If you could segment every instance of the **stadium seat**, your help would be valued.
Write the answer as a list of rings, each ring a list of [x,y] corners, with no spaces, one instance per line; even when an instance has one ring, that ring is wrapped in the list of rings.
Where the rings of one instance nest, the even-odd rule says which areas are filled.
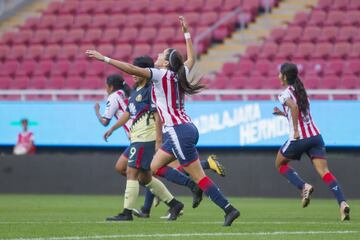
[[[47,29],[45,30],[53,29],[56,24],[57,20],[57,15],[43,15],[37,22],[35,26],[31,27],[30,25],[28,28],[29,29],[36,29],[34,28],[41,29]]]
[[[329,27],[324,27],[321,32],[321,35],[317,38],[317,42],[334,42],[336,38],[338,35],[338,31],[339,31],[337,27],[331,26],[327,26]]]
[[[243,57],[242,55],[242,58],[246,58],[254,60],[256,60],[261,51],[261,47],[256,45],[251,45],[247,47],[245,53]]]
[[[326,17],[327,15],[325,11],[318,10],[314,10],[316,11],[313,11],[310,17],[309,21],[307,25],[310,26],[315,26],[320,27],[318,26],[323,26],[324,22],[326,21]]]
[[[145,21],[145,15],[140,13],[133,13],[129,15],[128,14],[126,27],[129,28],[129,27],[140,28],[142,27]]]
[[[309,14],[305,12],[300,12],[296,14],[293,21],[288,24],[291,26],[299,26],[304,28],[306,25],[309,19]]]
[[[122,45],[117,45],[115,49],[114,58],[117,59],[125,61],[129,59],[129,58],[132,54],[132,46],[129,44],[120,44]]]
[[[26,21],[24,25],[20,27],[22,28],[20,29],[33,30],[37,29],[39,22],[39,17],[29,17]]]
[[[8,89],[10,86],[10,82],[12,81],[11,77],[7,76],[1,76],[0,74],[0,89],[3,90]]]
[[[332,4],[333,0],[319,0],[317,5],[316,8],[316,9],[325,10],[329,10]]]
[[[338,76],[334,75],[332,75],[324,77],[322,83],[322,87],[326,89],[333,89],[340,88],[341,86],[341,80]]]
[[[96,8],[94,9],[94,13],[97,14],[106,14],[110,15],[111,12],[114,5],[117,5],[111,0],[102,0],[101,3],[97,4]]]
[[[320,36],[321,32],[321,28],[313,26],[310,26],[305,28],[301,38],[300,42],[315,42],[318,37]]]
[[[247,76],[251,74],[251,73],[254,69],[254,63],[250,60],[240,60],[238,64],[235,67],[233,74],[240,76]]]
[[[135,1],[131,1],[130,6],[129,4],[128,12],[131,13],[142,13],[146,12],[147,8],[151,3],[151,1],[147,0],[139,0]]]
[[[4,44],[12,45],[13,44],[15,39],[17,35],[17,33],[15,32],[6,32],[2,35],[1,42]]]
[[[93,16],[91,24],[90,23],[89,28],[105,28],[108,24],[109,19],[109,15],[107,14],[98,14]]]
[[[79,76],[71,76],[67,78],[64,83],[63,88],[66,89],[80,89],[82,86],[82,80],[83,78]]]
[[[320,44],[316,44],[315,51],[312,55],[311,57],[315,59],[327,59],[332,52],[333,46],[332,44],[328,43],[318,43]]]
[[[59,10],[59,14],[74,14],[80,6],[79,1],[66,1]]]
[[[161,31],[161,26],[164,20],[164,18],[163,14],[159,13],[151,13],[146,15],[144,24],[142,25],[145,27],[152,27],[159,28],[159,26]],[[151,6],[153,4],[152,2]]]
[[[48,39],[48,44],[62,44],[67,37],[67,30],[63,29],[56,29],[58,30],[54,30],[51,35],[50,39]]]
[[[51,35],[51,32],[49,30],[45,29],[40,29],[36,31],[34,35],[30,40],[30,44],[46,44]]]
[[[297,50],[293,56],[295,60],[308,59],[309,59],[312,54],[313,53],[315,49],[315,45],[311,43],[304,42],[299,44]]]
[[[353,75],[348,75],[350,76],[344,76],[341,81],[341,88],[346,89],[358,89],[360,86],[360,82],[359,78]]]
[[[125,28],[121,33],[119,39],[118,38],[118,43],[126,43],[131,44],[135,42],[138,36],[138,29],[136,28]]]
[[[29,83],[28,88],[31,89],[44,89],[46,85],[47,79],[45,76],[34,76],[36,77],[32,77]]]
[[[360,10],[360,2],[357,0],[351,0],[349,5],[347,5],[347,9],[350,10]]]
[[[185,0],[179,0],[177,1],[168,1],[165,5],[163,11],[167,13],[176,12],[181,12],[186,4],[187,4],[187,1]]]
[[[11,50],[9,55],[7,57],[8,60],[22,60],[24,57],[27,50],[26,46],[22,45],[14,45]]]
[[[21,65],[16,72],[16,76],[28,76],[32,75],[32,74],[36,67],[37,63],[35,61],[31,60],[24,60]]]
[[[47,80],[44,87],[46,89],[62,89],[64,85],[64,78],[61,76],[53,76]]]
[[[255,65],[254,70],[251,71],[251,75],[254,76],[267,76],[269,71],[271,67],[271,62],[267,60],[258,60]]]
[[[80,29],[73,29],[69,30],[66,37],[64,41],[65,44],[69,44],[69,43],[73,44],[74,43],[79,44],[83,39],[85,34],[84,30]]]
[[[97,7],[98,6],[97,1],[93,0],[88,0],[86,1],[81,1],[81,3],[77,10],[77,13],[84,14],[89,14],[94,13],[94,12]]]
[[[358,43],[354,43],[352,46],[352,48],[350,54],[348,56],[349,59],[360,59],[360,42],[356,42]]]
[[[297,26],[292,26],[294,27],[290,27],[286,30],[286,34],[284,38],[283,37],[283,42],[298,42],[302,34],[303,30],[302,28]]]
[[[359,26],[360,24],[360,10],[355,10],[353,11],[348,11],[345,16],[342,20],[342,25],[345,26]]]
[[[68,70],[67,73],[68,76],[84,76],[88,68],[88,61],[84,60],[82,61],[77,61],[70,65]]]
[[[333,50],[332,54],[329,56],[334,59],[343,59],[347,58],[348,54],[350,54],[351,48],[351,44],[347,43],[343,43],[339,42],[341,43],[336,43]]]
[[[33,31],[31,30],[25,30],[18,32],[18,34],[13,38],[12,42],[15,44],[23,45],[24,44],[29,44],[31,39],[32,39],[33,35]]]
[[[72,15],[60,15],[57,19],[57,20],[54,25],[54,28],[57,29],[68,29],[73,26],[74,20],[74,16]]]
[[[201,14],[198,24],[200,26],[210,26],[214,24],[217,20],[218,19],[218,15],[217,12],[206,12]]]
[[[293,43],[283,43],[285,44],[281,44],[278,49],[278,54],[277,52],[276,57],[277,59],[286,60],[291,60],[293,55],[294,55],[296,49],[296,45]]]
[[[110,14],[114,16],[115,15],[127,13],[128,11],[129,5],[130,7],[131,0],[123,0],[121,1],[117,1],[116,4],[112,4],[112,8],[109,10],[111,11]]]
[[[261,59],[273,59],[277,53],[278,49],[278,45],[275,43],[273,43],[269,42],[271,43],[266,43],[264,44],[260,53],[258,56]]]
[[[350,26],[345,27],[341,28],[339,33],[336,38],[336,41],[341,42],[351,42],[358,32],[358,29],[356,27]]]
[[[349,60],[345,66],[345,68],[343,72],[343,74],[348,75],[355,75],[360,77],[360,59],[355,59],[353,60]]]
[[[345,66],[344,62],[341,60],[329,60],[331,61],[327,61],[327,62],[324,69],[324,75],[334,75],[341,76],[342,73]]]
[[[120,30],[117,28],[108,28],[104,30],[103,36],[107,36],[100,39],[100,43],[107,43],[116,44],[118,39],[120,35]]]
[[[234,74],[236,67],[237,69],[238,63],[231,62],[228,62],[224,63],[224,64],[222,68],[221,73],[226,75],[227,76],[232,76]]]
[[[30,59],[38,61],[42,56],[44,52],[44,47],[42,45],[38,44],[36,45],[32,45],[28,48],[27,52],[24,57],[24,59]]]
[[[76,58],[76,57],[78,53],[78,49],[77,45],[73,44],[67,44],[69,45],[64,45],[60,52],[58,56],[58,59],[63,60],[70,59],[68,60],[72,59]]]
[[[171,43],[172,41],[172,37],[173,39],[175,35],[175,31],[174,28],[168,27],[164,27],[160,28],[155,41],[157,43]]]
[[[148,6],[147,11],[147,12],[151,14],[152,13],[160,13],[164,12],[163,10],[168,3],[168,1],[166,0],[152,0],[150,5]]]
[[[108,23],[107,28],[123,28],[127,21],[127,15],[126,15],[122,13],[118,13],[120,14],[116,14],[110,15],[110,19]]]
[[[196,11],[197,12],[201,12],[204,4],[204,0],[198,0],[196,1],[188,1],[183,7],[183,11],[186,12],[192,12]]]
[[[151,45],[147,44],[138,44],[134,47],[132,55],[133,58],[144,55],[150,55],[151,53]]]
[[[50,2],[50,3],[48,7],[44,12],[45,15],[49,15],[58,14],[60,10],[60,9],[62,6],[62,2],[54,1],[56,2]]]
[[[303,79],[305,88],[308,89],[318,89],[321,85],[321,78],[317,76],[308,76]]]
[[[328,13],[327,18],[324,24],[327,26],[340,26],[342,22],[342,21],[345,17],[344,12],[340,11],[332,11]]]
[[[14,80],[10,82],[10,89],[24,89],[28,88],[29,82],[30,82],[30,78],[27,76],[17,76],[17,77],[13,79]]]
[[[85,34],[85,36],[82,41],[84,43],[94,43],[96,44],[101,40],[102,36],[102,30],[100,29],[88,29],[88,30]]]
[[[88,28],[92,20],[92,16],[88,14],[79,14],[78,16],[77,14],[74,20],[73,28],[77,28],[86,29]]]
[[[53,66],[51,70],[51,75],[50,79],[56,78],[60,78],[62,79],[64,75],[65,75],[71,64],[68,60],[61,60],[57,62],[56,62]]]
[[[202,8],[203,11],[206,12],[217,11],[222,8],[223,0],[206,0],[205,4]]]
[[[157,33],[157,29],[155,28],[150,27],[148,28],[142,28],[139,33],[138,38],[136,40],[137,43],[141,43],[142,44],[146,43],[151,44],[154,40],[156,37]]]
[[[0,62],[5,60],[10,52],[11,50],[11,48],[6,45],[0,45]]]
[[[286,34],[286,31],[288,31],[284,28],[276,28],[272,30],[268,39],[268,40],[278,43],[278,44],[282,42],[283,39]]]
[[[350,2],[349,0],[333,0],[333,2],[331,6],[331,9],[334,10],[342,10],[342,11],[346,10]]]
[[[55,63],[52,62],[54,61],[48,60],[44,60],[39,62],[38,63],[33,73],[34,75],[39,76],[47,76],[49,75],[54,63],[54,67],[55,67]]]

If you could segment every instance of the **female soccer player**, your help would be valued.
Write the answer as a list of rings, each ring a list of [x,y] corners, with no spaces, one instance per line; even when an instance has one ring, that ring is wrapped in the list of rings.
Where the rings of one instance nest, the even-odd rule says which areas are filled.
[[[307,94],[303,84],[298,76],[298,70],[296,65],[291,63],[285,63],[281,65],[279,77],[282,85],[286,89],[279,95],[279,100],[283,106],[284,112],[276,107],[274,109],[274,114],[286,117],[289,122],[289,139],[280,149],[276,158],[276,167],[279,171],[289,182],[302,191],[302,207],[307,207],[310,202],[310,197],[314,189],[311,185],[303,181],[300,177],[288,164],[291,160],[300,160],[302,154],[305,153],[309,156],[316,170],[333,193],[340,207],[340,216],[342,221],[350,219],[350,209],[347,203],[340,187],[334,175],[329,171],[325,155],[325,149],[324,142],[321,135],[312,118],[310,111],[310,106]]]
[[[108,96],[105,110],[103,115],[100,114],[100,106],[97,102],[94,107],[96,115],[100,123],[104,126],[108,126],[112,118],[120,119],[120,118],[125,111],[128,103],[128,99],[130,92],[130,88],[123,79],[121,75],[117,74],[107,76],[105,87]],[[126,176],[127,163],[130,147],[128,147],[120,156],[116,163],[115,168],[121,175]],[[131,121],[128,121],[123,127],[128,137],[129,137],[129,130],[131,125]]]
[[[155,172],[163,166],[177,159],[186,171],[212,201],[225,211],[225,216],[224,226],[230,226],[235,219],[239,217],[240,212],[230,204],[210,178],[206,176],[200,164],[198,153],[195,146],[198,140],[199,134],[195,126],[185,112],[184,105],[184,100],[185,94],[195,94],[203,88],[199,83],[193,85],[187,75],[195,63],[195,54],[192,45],[191,37],[188,31],[188,27],[183,17],[179,17],[186,41],[188,59],[184,62],[181,55],[176,49],[168,48],[158,55],[158,58],[155,64],[157,68],[142,69],[130,64],[109,58],[93,50],[87,50],[86,53],[89,57],[106,62],[129,74],[152,80],[153,84],[152,96],[154,100],[163,125],[163,133],[164,139],[160,150],[157,151],[151,164],[151,169]]]

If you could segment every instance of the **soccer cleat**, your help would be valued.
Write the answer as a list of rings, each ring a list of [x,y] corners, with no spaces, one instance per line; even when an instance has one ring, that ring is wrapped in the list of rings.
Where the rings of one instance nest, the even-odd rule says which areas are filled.
[[[133,219],[132,214],[126,214],[123,212],[124,213],[120,213],[117,215],[112,217],[108,217],[107,216],[106,221],[132,221]]]
[[[305,183],[305,184],[302,190],[302,207],[304,208],[308,206],[310,202],[310,198],[312,193],[313,193],[314,189],[312,185]]]
[[[340,217],[341,221],[349,221],[350,219],[350,208],[348,204],[344,201],[342,203],[341,201],[340,208]]]
[[[193,208],[197,208],[202,200],[203,196],[203,191],[196,185],[194,185],[194,186],[191,190],[193,197],[193,202],[192,206]]]
[[[145,212],[143,209],[143,206],[140,210],[134,209],[132,209],[132,213],[137,217],[142,218],[148,218],[150,217],[150,213]]]
[[[169,209],[169,212],[170,214],[168,218],[168,221],[174,221],[176,220],[179,215],[180,217],[180,213],[184,207],[184,204],[180,202],[177,202],[174,206]]]
[[[237,218],[240,216],[240,212],[235,208],[233,208],[230,212],[225,215],[225,218],[223,226],[231,226],[232,222]]]
[[[160,219],[168,219],[170,217],[170,213],[168,210],[167,215],[161,216]],[[185,213],[183,212],[185,211],[181,210],[178,216],[181,216]]]
[[[210,155],[207,160],[209,164],[211,170],[212,170],[218,174],[223,177],[225,177],[225,168],[222,164],[217,161],[217,156],[215,155]]]

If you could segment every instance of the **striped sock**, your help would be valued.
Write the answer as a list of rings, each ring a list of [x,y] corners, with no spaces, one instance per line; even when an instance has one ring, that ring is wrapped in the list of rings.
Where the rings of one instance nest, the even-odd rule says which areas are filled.
[[[206,176],[200,180],[198,184],[198,185],[203,192],[217,205],[225,211],[226,208],[230,206],[230,204],[226,198],[224,196],[219,189],[213,182],[209,177]]]
[[[346,201],[341,189],[335,177],[331,172],[327,172],[322,178],[323,180],[328,186],[334,195],[337,200],[339,205],[340,205],[342,201]]]
[[[303,189],[305,183],[293,169],[287,164],[280,166],[279,170],[280,174],[284,176],[288,181],[299,189]]]
[[[146,188],[144,203],[142,210],[147,213],[151,213],[150,212],[153,202],[155,195],[149,190],[151,189]]]
[[[200,162],[203,169],[205,170],[210,169],[210,166],[208,161],[206,160],[201,160]]]

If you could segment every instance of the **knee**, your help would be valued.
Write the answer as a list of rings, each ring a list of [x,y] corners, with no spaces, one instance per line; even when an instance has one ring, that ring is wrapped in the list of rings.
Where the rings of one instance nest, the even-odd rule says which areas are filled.
[[[115,170],[122,175],[125,176],[127,175],[127,166],[125,165],[120,164],[116,164],[115,166]]]

